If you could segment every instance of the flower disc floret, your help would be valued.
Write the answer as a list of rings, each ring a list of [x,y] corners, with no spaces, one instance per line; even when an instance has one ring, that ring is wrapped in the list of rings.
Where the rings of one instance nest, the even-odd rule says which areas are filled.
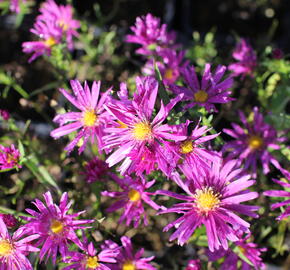
[[[85,111],[83,116],[83,120],[84,126],[89,127],[90,127],[94,126],[97,120],[97,116],[94,110],[87,110],[89,111]]]
[[[136,270],[135,264],[131,261],[126,261],[122,266],[122,270]]]
[[[180,145],[180,152],[183,154],[188,154],[192,152],[194,148],[193,142],[191,140],[187,140],[183,142]]]
[[[130,200],[131,201],[135,202],[140,200],[141,196],[140,192],[134,189],[131,189],[128,194],[128,196]]]
[[[4,240],[0,240],[0,257],[2,257],[9,256],[13,251],[13,247],[11,243],[7,240],[3,239]]]
[[[252,135],[254,136],[250,136],[248,140],[249,147],[254,150],[260,149],[263,145],[263,140],[260,136]]]
[[[194,197],[196,199],[195,203],[197,208],[199,209],[200,213],[204,214],[208,214],[208,212],[212,211],[219,206],[220,202],[219,198],[220,196],[220,194],[214,192],[212,187],[206,187],[202,189],[197,189],[195,194]]]
[[[51,233],[58,234],[60,233],[63,232],[64,227],[62,222],[58,220],[53,220],[51,221],[50,230],[53,232]]]
[[[197,91],[194,95],[194,100],[197,102],[201,103],[205,103],[208,99],[208,95],[205,91],[201,90]]]
[[[99,266],[98,259],[98,257],[96,256],[89,256],[86,261],[86,265],[89,269],[90,268],[94,269]]]
[[[141,122],[134,124],[133,129],[133,135],[135,139],[142,141],[146,140],[150,140],[152,137],[152,129],[150,125],[146,120],[145,122]]]

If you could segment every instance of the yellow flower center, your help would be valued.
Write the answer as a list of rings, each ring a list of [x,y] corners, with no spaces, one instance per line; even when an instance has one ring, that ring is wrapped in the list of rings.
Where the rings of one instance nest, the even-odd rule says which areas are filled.
[[[64,228],[62,222],[61,222],[57,220],[52,220],[50,227],[51,231],[55,234],[58,234],[62,232]]]
[[[259,136],[254,135],[250,137],[248,141],[249,147],[254,150],[256,150],[262,147],[263,143],[262,137],[261,139]]]
[[[123,270],[136,270],[135,264],[134,263],[130,261],[127,261],[123,264],[122,269]]]
[[[171,68],[167,68],[169,69],[166,69],[164,76],[164,78],[169,80],[173,79],[173,70]]]
[[[51,47],[55,45],[56,44],[56,40],[52,37],[49,37],[49,38],[44,41],[44,42],[47,47]]]
[[[98,257],[96,256],[92,257],[88,257],[86,263],[86,267],[95,269],[95,268],[99,266],[98,259]]]
[[[193,142],[189,140],[185,140],[187,141],[182,142],[180,146],[180,152],[183,154],[187,154],[192,152],[194,147],[193,146]]]
[[[124,123],[118,120],[117,121],[119,125],[118,128],[128,128],[128,126]]]
[[[13,247],[11,243],[10,243],[6,240],[0,240],[0,257],[3,257],[8,256],[12,253],[13,249]]]
[[[17,163],[18,162],[18,158],[16,157],[12,154],[9,154],[8,152],[7,157],[7,163],[12,163],[13,162]]]
[[[208,97],[208,95],[205,91],[201,90],[200,90],[194,94],[194,100],[197,102],[203,103],[207,101]]]
[[[133,128],[133,134],[135,138],[135,139],[143,141],[144,140],[150,139],[152,135],[152,130],[150,124],[147,122],[138,122],[140,123],[136,123]]]
[[[242,254],[245,254],[246,253],[246,249],[240,246],[238,246],[238,248]]]
[[[140,200],[141,196],[140,192],[134,189],[131,189],[128,194],[128,196],[130,200],[130,201],[135,202],[139,200]]]
[[[97,119],[97,116],[94,110],[87,110],[89,111],[85,111],[83,117],[83,122],[84,126],[89,127],[90,127],[94,126]]]
[[[68,24],[67,24],[62,20],[61,19],[58,23],[58,24],[65,32],[68,28]]]
[[[219,197],[221,196],[217,193],[214,193],[212,187],[207,187],[205,188],[200,190],[200,189],[197,190],[195,195],[194,196],[195,200],[196,198],[196,205],[200,212],[207,214],[209,211],[213,210],[218,206],[220,202]]]

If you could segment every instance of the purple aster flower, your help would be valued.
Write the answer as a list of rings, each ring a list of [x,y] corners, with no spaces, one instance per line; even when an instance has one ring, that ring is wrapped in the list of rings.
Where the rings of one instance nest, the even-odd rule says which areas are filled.
[[[184,183],[178,174],[174,174],[175,181],[189,196],[178,194],[168,191],[157,191],[154,193],[169,196],[186,202],[175,204],[170,208],[160,211],[160,214],[176,212],[183,215],[175,221],[167,225],[163,230],[166,231],[175,226],[176,230],[170,237],[170,241],[178,239],[178,244],[183,245],[191,236],[196,229],[203,224],[206,228],[209,248],[212,252],[222,247],[227,250],[228,244],[227,240],[234,241],[239,240],[236,234],[237,229],[245,232],[249,232],[250,224],[239,217],[236,213],[242,214],[253,217],[258,217],[258,214],[252,213],[260,208],[256,206],[244,205],[239,203],[254,199],[258,197],[258,193],[244,190],[256,182],[250,179],[250,175],[238,176],[242,169],[234,169],[237,161],[233,160],[221,165],[222,161],[213,163],[211,170],[204,176],[192,171],[192,178]]]
[[[269,165],[271,163],[280,170],[281,168],[278,162],[272,155],[267,148],[271,148],[276,150],[281,148],[277,143],[283,142],[286,138],[282,137],[278,138],[276,130],[268,124],[264,122],[263,115],[259,111],[256,106],[254,109],[254,118],[252,122],[248,122],[243,112],[239,112],[239,115],[242,122],[243,126],[238,125],[234,123],[231,124],[234,129],[223,129],[223,133],[224,132],[236,140],[230,141],[223,146],[223,152],[230,151],[228,158],[237,158],[240,162],[244,162],[245,168],[246,169],[250,168],[256,175],[257,160],[261,162],[263,167],[263,173],[266,174],[270,172]]]
[[[222,78],[226,71],[226,67],[219,65],[216,69],[215,73],[213,75],[210,70],[212,65],[206,64],[202,78],[200,83],[199,81],[194,67],[189,67],[183,70],[182,74],[186,83],[186,87],[182,87],[173,84],[168,88],[176,94],[184,93],[184,96],[182,100],[190,101],[190,103],[183,108],[187,109],[197,105],[204,107],[209,112],[212,110],[216,112],[217,111],[214,104],[219,103],[226,103],[235,99],[228,97],[232,93],[228,89],[232,87],[233,81],[231,77],[229,77],[224,80]]]
[[[46,21],[51,21],[55,23],[57,27],[61,28],[62,34],[66,36],[66,40],[68,44],[69,49],[73,49],[73,42],[72,40],[73,36],[78,36],[78,33],[76,31],[80,26],[80,25],[79,21],[73,19],[73,7],[70,5],[59,5],[59,6],[52,0],[46,0],[48,1],[44,3],[40,9],[41,14],[39,15],[37,19],[39,20]]]
[[[179,79],[181,72],[181,70],[188,66],[189,62],[184,60],[185,51],[182,51],[178,52],[174,50],[170,49],[163,49],[158,55],[160,58],[160,60],[156,62],[162,76],[164,84],[168,85],[169,84],[173,83]],[[143,69],[143,73],[146,75],[155,76],[155,72],[154,61],[153,59],[149,59],[145,65]]]
[[[124,126],[106,128],[108,135],[104,136],[105,145],[104,149],[109,149],[118,148],[114,153],[109,156],[106,161],[110,167],[125,159],[121,165],[120,170],[123,175],[130,170],[130,173],[136,170],[136,166],[141,169],[138,163],[146,158],[153,158],[149,164],[162,160],[166,163],[166,159],[160,149],[162,144],[166,139],[179,141],[187,138],[184,136],[180,136],[178,132],[174,132],[174,127],[166,124],[162,124],[176,103],[181,100],[182,95],[179,95],[164,106],[161,100],[161,106],[159,111],[154,118],[152,117],[158,90],[158,82],[152,77],[136,78],[136,80],[137,91],[134,95],[132,102],[132,106],[128,106],[128,104],[121,101],[114,100],[104,107]],[[163,164],[157,164],[162,168]],[[148,168],[152,168],[151,164]]]
[[[58,115],[52,120],[61,126],[51,132],[51,136],[56,139],[75,131],[79,130],[76,136],[64,149],[70,153],[79,141],[83,139],[82,145],[79,149],[79,154],[83,152],[90,136],[93,140],[96,136],[99,148],[103,146],[102,138],[104,134],[104,129],[109,121],[111,116],[105,111],[103,106],[107,101],[108,95],[111,89],[102,94],[102,95],[99,101],[101,81],[93,82],[92,89],[91,91],[86,81],[83,88],[78,80],[71,80],[70,82],[74,95],[75,96],[70,95],[65,89],[60,89],[60,92],[81,112],[69,112]]]
[[[170,159],[170,163],[173,168],[179,167],[186,176],[188,175],[187,170],[193,170],[198,171],[201,173],[205,174],[205,172],[211,168],[211,162],[214,162],[217,158],[221,158],[218,154],[213,151],[207,150],[203,144],[213,139],[219,135],[218,134],[203,136],[211,129],[207,129],[207,126],[200,127],[198,123],[192,131],[190,135],[188,135],[188,128],[191,122],[192,121],[187,120],[186,123],[179,124],[180,130],[180,134],[185,136],[187,138],[185,140],[176,142],[172,141],[165,143],[165,155]]]
[[[71,241],[81,247],[82,245],[74,230],[90,228],[87,226],[81,226],[95,221],[93,220],[77,220],[76,218],[86,211],[84,211],[73,214],[67,214],[71,206],[72,202],[68,202],[68,196],[66,192],[61,197],[59,206],[54,203],[50,192],[49,191],[42,195],[45,200],[45,204],[37,199],[33,203],[38,210],[26,209],[27,212],[33,216],[31,217],[24,217],[22,218],[29,222],[23,227],[27,233],[36,233],[40,236],[35,246],[42,246],[39,257],[41,261],[46,255],[48,260],[50,256],[55,265],[58,250],[64,258],[68,252],[68,246]]]
[[[199,259],[195,260],[190,260],[185,270],[201,270],[201,266],[200,261]]]
[[[272,197],[276,197],[289,198],[289,199],[286,200],[282,202],[275,203],[271,205],[271,209],[274,209],[279,208],[285,206],[287,206],[285,211],[278,217],[277,216],[277,220],[281,220],[289,216],[290,216],[290,197],[290,192],[285,190],[271,190],[263,192],[264,195]],[[286,171],[287,170],[282,170],[282,172],[286,178],[288,182],[284,182],[276,179],[272,179],[274,182],[285,188],[290,188],[290,172]]]
[[[33,270],[33,268],[26,256],[31,252],[37,252],[40,250],[29,243],[38,238],[38,234],[33,234],[27,237],[23,238],[24,233],[23,228],[20,227],[11,237],[9,233],[6,226],[1,216],[0,219],[0,270]]]
[[[85,165],[85,171],[81,173],[81,174],[85,175],[86,179],[87,182],[90,183],[103,180],[109,172],[109,168],[106,162],[102,160],[101,160],[97,157],[96,157],[93,159]]]
[[[0,114],[2,118],[6,121],[8,121],[10,117],[10,115],[8,111],[6,110],[0,110]]]
[[[237,63],[232,63],[234,64],[229,65],[229,70],[233,71],[233,76],[237,76],[241,75],[244,77],[247,75],[253,76],[253,73],[257,65],[257,57],[255,52],[248,42],[244,39],[241,39],[239,43],[237,45],[232,55],[234,59],[238,61]]]
[[[258,248],[256,244],[248,241],[251,236],[249,233],[246,237],[240,237],[239,241],[234,242],[235,247],[232,251],[231,249],[225,250],[221,248],[220,250],[213,252],[208,251],[208,254],[210,261],[216,261],[222,257],[226,257],[224,261],[219,270],[236,270],[240,269],[247,270],[253,269],[253,268],[257,270],[266,269],[266,267],[261,258],[261,254],[266,251],[266,248]],[[239,253],[243,255],[240,258],[234,251]],[[241,268],[237,266],[239,261],[241,261]]]
[[[13,144],[8,147],[4,147],[3,145],[0,145],[0,170],[3,170],[15,168],[19,168],[23,167],[19,164],[20,157],[20,153],[18,149],[17,150]]]
[[[70,265],[63,268],[63,270],[68,270],[72,269],[85,270],[89,269],[90,270],[112,270],[111,265],[107,267],[107,263],[112,264],[112,263],[116,264],[116,257],[118,256],[119,252],[119,248],[117,245],[116,248],[111,249],[105,248],[101,250],[98,254],[92,242],[89,243],[88,244],[86,240],[85,242],[81,248],[84,252],[85,253],[75,252],[71,252],[71,258],[65,260],[66,263],[74,263]]]
[[[121,237],[122,247],[120,250],[120,252],[117,258],[117,264],[115,264],[111,266],[111,270],[156,270],[156,268],[149,263],[154,259],[154,256],[143,258],[142,257],[144,253],[144,248],[143,248],[139,250],[134,254],[132,243],[130,238],[126,236]],[[105,241],[105,243],[103,246],[107,248],[114,249],[118,248],[118,245],[112,241]]]
[[[0,213],[0,219],[1,217],[3,221],[8,228],[11,228],[16,227],[16,226],[18,223],[17,219],[12,215],[10,214],[4,214]]]
[[[166,28],[167,28],[166,24],[160,25],[160,19],[155,17],[149,13],[145,16],[137,17],[136,20],[135,26],[132,26],[131,29],[134,33],[134,35],[127,35],[126,41],[130,43],[136,43],[141,45],[142,47],[137,50],[136,52],[143,55],[149,55],[153,54],[155,50],[157,51],[161,49],[170,47],[173,48],[177,46],[174,46],[176,36],[175,32],[171,31],[172,32],[167,32]]]
[[[119,221],[121,222],[126,221],[126,225],[128,226],[132,223],[136,228],[143,219],[145,225],[148,225],[148,220],[144,208],[143,204],[145,203],[152,207],[153,209],[157,210],[160,208],[154,201],[150,199],[150,195],[154,195],[154,193],[148,192],[145,190],[150,188],[155,182],[155,180],[146,183],[146,179],[142,176],[138,177],[135,180],[128,176],[123,179],[116,177],[113,178],[124,191],[114,192],[105,191],[101,193],[103,196],[107,196],[118,199],[118,201],[111,205],[106,211],[108,212],[112,212],[122,208],[124,208],[124,211]]]
[[[62,33],[61,28],[57,27],[53,21],[48,21],[36,20],[35,25],[34,23],[34,28],[30,29],[31,32],[39,37],[40,41],[35,41],[25,42],[22,44],[23,50],[24,53],[28,53],[28,54],[32,53],[32,55],[28,61],[29,63],[36,59],[38,57],[42,55],[45,55],[50,56],[51,54],[51,49],[54,45],[59,44],[61,43]]]

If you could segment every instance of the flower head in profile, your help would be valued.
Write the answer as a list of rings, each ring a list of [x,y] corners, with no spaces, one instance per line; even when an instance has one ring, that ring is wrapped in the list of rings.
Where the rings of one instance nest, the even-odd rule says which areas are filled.
[[[177,52],[176,50],[168,49],[162,49],[158,54],[160,60],[155,62],[162,76],[164,84],[166,85],[174,83],[178,80],[181,74],[181,72],[184,68],[188,66],[189,62],[184,60],[185,51],[183,51]],[[154,61],[153,59],[149,59],[142,70],[145,75],[154,76],[155,74],[155,70]]]
[[[81,173],[84,175],[85,175],[85,179],[88,183],[92,183],[96,181],[100,181],[104,179],[105,179],[106,174],[108,174],[109,170],[109,168],[106,162],[102,160],[97,157],[94,158],[85,165],[85,171]]]
[[[256,181],[250,180],[250,175],[238,176],[242,169],[234,169],[237,162],[233,160],[222,165],[221,162],[214,162],[211,169],[205,176],[197,174],[193,171],[192,178],[185,182],[181,180],[179,175],[175,174],[175,181],[188,195],[177,194],[169,191],[156,191],[156,194],[160,194],[172,197],[186,202],[176,204],[165,210],[160,211],[161,214],[168,213],[178,213],[183,215],[165,227],[164,232],[175,226],[176,230],[170,237],[170,241],[178,239],[178,244],[183,245],[192,235],[195,230],[202,225],[206,227],[209,249],[212,251],[217,250],[221,247],[228,249],[228,240],[233,241],[238,241],[239,239],[236,233],[238,229],[244,232],[249,232],[250,224],[238,216],[236,213],[254,217],[259,217],[253,212],[260,208],[256,206],[244,205],[240,203],[251,200],[258,197],[258,193],[247,190],[248,187],[253,185]]]
[[[60,29],[68,44],[68,46],[71,50],[73,47],[73,39],[72,41],[73,36],[78,36],[78,33],[76,31],[80,26],[80,22],[74,19],[73,18],[73,7],[70,5],[58,5],[53,1],[55,0],[47,0],[42,6],[40,9],[41,14],[38,17],[39,20],[46,21],[51,21],[55,23],[58,28],[60,28]]]
[[[195,71],[195,67],[188,67],[183,70],[182,74],[185,81],[186,85],[185,87],[178,86],[173,84],[169,86],[169,90],[173,91],[176,94],[184,93],[183,100],[191,102],[183,108],[186,109],[190,108],[196,105],[204,107],[208,111],[217,111],[214,104],[223,103],[227,103],[234,99],[228,96],[232,93],[228,89],[232,87],[233,81],[231,77],[229,77],[223,80],[222,79],[226,71],[226,67],[219,65],[215,71],[212,75],[210,64],[206,64],[202,78],[200,82]]]
[[[87,224],[94,222],[94,220],[77,220],[76,218],[81,215],[84,211],[72,214],[68,214],[72,202],[68,202],[68,196],[66,192],[61,197],[59,206],[54,203],[50,192],[49,191],[44,194],[45,203],[37,199],[33,203],[38,210],[26,209],[26,211],[33,217],[24,217],[22,218],[29,222],[23,226],[26,233],[38,234],[40,236],[35,246],[42,246],[39,257],[41,261],[47,255],[47,259],[51,257],[54,264],[55,264],[58,252],[59,251],[62,256],[66,257],[68,250],[68,246],[72,241],[79,246],[83,246],[82,245],[75,232],[75,230],[88,228]]]
[[[143,256],[144,252],[144,248],[141,249],[136,252],[134,252],[132,243],[130,238],[126,236],[122,236],[121,239],[122,244],[121,248],[115,243],[113,241],[107,240],[103,246],[103,248],[108,248],[113,250],[117,248],[119,248],[119,254],[117,258],[117,264],[115,264],[111,266],[111,270],[156,270],[156,268],[150,263],[154,258],[154,256],[144,258]]]
[[[270,152],[269,147],[276,150],[280,148],[279,143],[284,141],[286,138],[282,137],[278,137],[276,130],[271,126],[265,122],[263,116],[259,111],[257,107],[253,109],[254,113],[254,117],[252,122],[248,122],[243,112],[239,112],[239,116],[242,122],[242,126],[232,123],[232,129],[223,129],[223,133],[224,132],[235,139],[228,142],[223,146],[223,152],[229,151],[230,152],[228,156],[230,158],[237,158],[239,161],[244,163],[245,169],[251,169],[254,174],[256,174],[257,164],[259,162],[261,162],[263,167],[263,173],[266,174],[270,172],[269,164],[271,163],[280,170],[280,166],[278,162]]]
[[[208,254],[210,261],[216,261],[222,257],[226,257],[220,268],[220,270],[229,270],[248,269],[252,269],[252,266],[256,270],[266,269],[266,265],[263,262],[261,257],[262,253],[266,251],[266,248],[258,248],[257,244],[249,241],[251,234],[244,236],[240,235],[240,239],[234,243],[235,247],[232,249],[225,250],[221,248],[222,249],[212,252],[208,252]],[[241,263],[241,269],[238,265],[239,260]],[[240,253],[242,256],[241,258],[239,255]],[[244,260],[245,257],[248,260]]]
[[[120,191],[112,192],[106,191],[102,192],[102,196],[107,196],[118,199],[117,202],[113,203],[106,211],[108,212],[112,212],[122,208],[124,209],[119,221],[121,222],[125,221],[128,227],[132,222],[135,228],[141,223],[143,219],[145,225],[148,225],[148,222],[144,207],[144,203],[147,204],[157,211],[160,207],[154,201],[150,199],[150,195],[155,195],[152,193],[145,190],[149,189],[155,182],[155,180],[146,183],[146,179],[142,176],[133,179],[127,175],[124,179],[119,179],[118,177],[114,177],[114,179],[124,191]]]
[[[15,168],[19,168],[23,167],[19,164],[20,158],[20,153],[18,149],[17,150],[13,144],[12,144],[8,147],[6,147],[2,145],[0,145],[0,169],[3,170]]]
[[[166,162],[166,158],[161,150],[161,146],[164,141],[168,139],[177,141],[185,139],[185,136],[180,136],[174,127],[163,123],[174,106],[183,97],[180,95],[173,99],[164,107],[162,100],[159,112],[153,117],[153,113],[158,91],[158,81],[152,77],[137,77],[136,82],[137,90],[134,94],[133,100],[129,103],[126,101],[113,100],[105,107],[110,114],[115,117],[117,126],[110,127],[105,130],[107,134],[104,138],[104,149],[117,150],[109,156],[106,161],[110,167],[124,160],[119,169],[122,175],[126,173],[138,172],[139,175],[142,172],[142,167],[138,165],[144,161],[150,163],[143,167],[143,168],[152,169],[156,166],[151,165],[156,163],[157,168],[163,167],[162,162]]]
[[[127,35],[126,41],[130,43],[135,43],[143,46],[136,51],[139,54],[146,55],[150,55],[159,50],[164,48],[173,47],[175,42],[176,36],[175,32],[168,32],[166,28],[167,28],[166,24],[160,24],[160,19],[156,17],[149,13],[145,16],[137,17],[136,20],[135,26],[132,26],[131,29],[134,33],[133,35]]]
[[[230,65],[229,66],[229,70],[233,71],[233,76],[237,76],[241,75],[244,77],[247,75],[253,76],[253,73],[257,65],[257,57],[255,52],[251,46],[246,40],[247,39],[241,39],[239,43],[237,45],[232,55],[235,60],[237,60],[237,62]]]
[[[98,252],[91,241],[89,244],[85,238],[82,248],[83,252],[71,252],[71,255],[69,259],[65,259],[65,263],[72,263],[72,264],[63,268],[63,270],[77,269],[80,270],[112,270],[111,266],[117,262],[116,259],[119,253],[119,247],[117,246],[111,249],[105,248]]]
[[[1,217],[3,221],[8,228],[12,228],[16,226],[18,223],[17,219],[11,214],[4,214],[0,213],[0,219]]]
[[[4,119],[2,120],[8,121],[10,117],[10,115],[8,111],[3,109],[4,110],[0,110],[0,116]]]
[[[79,130],[75,137],[64,149],[70,153],[79,141],[83,139],[82,145],[79,149],[79,154],[83,151],[90,137],[93,139],[96,138],[100,149],[103,145],[102,138],[105,132],[103,131],[110,119],[110,115],[105,111],[103,106],[107,101],[108,95],[111,89],[107,91],[100,96],[100,88],[101,82],[93,82],[92,89],[91,91],[86,81],[83,88],[78,80],[71,80],[70,82],[74,95],[69,94],[65,89],[60,89],[60,92],[81,112],[69,112],[58,115],[52,120],[61,126],[51,132],[51,136],[56,139],[75,131]]]
[[[270,190],[263,192],[264,195],[277,198],[277,197],[288,198],[282,202],[278,202],[271,205],[271,209],[274,209],[286,206],[286,208],[284,212],[279,216],[277,218],[279,221],[290,216],[290,191],[282,190]],[[280,181],[282,180],[272,179],[275,183],[276,183],[285,188],[290,188],[290,173],[284,170],[281,170],[285,177],[287,181],[288,182]]]
[[[31,252],[36,252],[40,251],[30,243],[37,238],[38,238],[38,234],[32,234],[28,237],[24,237],[24,231],[21,227],[11,236],[8,231],[6,226],[1,216],[0,219],[0,269],[3,270],[7,269],[20,270],[34,270],[31,264],[26,256]]]

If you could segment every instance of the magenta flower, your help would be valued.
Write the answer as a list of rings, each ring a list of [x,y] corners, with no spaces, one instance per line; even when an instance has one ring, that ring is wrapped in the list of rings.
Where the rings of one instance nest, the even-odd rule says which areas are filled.
[[[279,169],[281,168],[278,162],[272,155],[267,148],[271,148],[276,150],[281,148],[277,143],[283,142],[286,138],[282,137],[278,138],[276,130],[268,124],[264,122],[263,115],[259,111],[256,106],[254,109],[254,118],[252,122],[248,122],[243,112],[239,112],[239,115],[242,122],[243,126],[232,123],[233,129],[223,129],[223,132],[236,139],[227,143],[223,147],[223,152],[230,151],[228,158],[237,158],[240,162],[244,162],[245,169],[251,169],[255,175],[256,174],[257,162],[260,161],[263,167],[263,173],[266,174],[270,172],[269,166],[269,162]]]
[[[119,222],[126,221],[126,225],[130,226],[131,222],[133,223],[134,227],[138,227],[139,223],[141,223],[143,219],[145,225],[148,225],[148,220],[144,208],[143,204],[145,203],[152,207],[153,209],[157,210],[160,208],[154,201],[150,199],[150,195],[154,195],[154,193],[148,192],[145,190],[150,188],[155,182],[155,180],[146,183],[146,179],[142,176],[135,179],[133,179],[127,175],[123,180],[115,176],[114,179],[124,191],[114,192],[105,191],[101,193],[103,196],[107,196],[118,199],[118,201],[111,205],[106,211],[108,212],[112,212],[122,208],[124,208],[123,214],[120,218]]]
[[[189,67],[183,70],[182,74],[186,83],[186,87],[182,87],[173,84],[168,88],[176,94],[184,93],[184,96],[182,100],[190,101],[190,103],[183,108],[186,109],[190,108],[196,105],[204,107],[208,111],[217,111],[214,104],[219,103],[226,103],[235,99],[228,97],[232,93],[228,89],[232,87],[233,81],[231,77],[226,78],[225,80],[221,81],[226,71],[226,66],[218,66],[214,74],[210,72],[211,66],[210,64],[206,64],[202,78],[200,83],[199,81],[194,67]]]
[[[30,29],[30,31],[34,34],[38,36],[39,40],[40,41],[35,41],[25,42],[22,44],[23,50],[24,53],[28,53],[28,54],[32,53],[32,55],[28,61],[29,63],[36,59],[38,57],[42,55],[50,56],[51,54],[51,49],[54,45],[59,44],[61,43],[62,33],[61,28],[60,28],[56,26],[54,21],[46,21],[38,20],[38,18],[34,24],[34,28]]]
[[[8,121],[10,117],[10,115],[8,111],[6,110],[0,110],[0,114],[3,119],[3,120]]]
[[[199,259],[195,260],[190,260],[185,270],[201,270],[201,264]]]
[[[239,43],[237,45],[232,55],[234,59],[238,61],[237,63],[232,63],[234,64],[229,65],[229,70],[233,71],[233,76],[237,76],[242,75],[243,78],[247,75],[249,75],[253,77],[253,73],[257,65],[257,57],[255,52],[248,42],[244,39],[241,39]]]
[[[40,9],[41,14],[39,15],[37,19],[39,20],[46,21],[50,21],[55,23],[57,27],[59,27],[61,31],[63,37],[65,34],[65,38],[68,44],[69,49],[73,49],[73,39],[72,41],[73,36],[78,36],[78,34],[76,30],[80,27],[80,25],[79,21],[73,19],[73,7],[70,5],[59,5],[59,6],[53,1],[55,0],[46,0],[48,1],[44,3]]]
[[[21,226],[11,237],[8,232],[7,228],[1,216],[0,219],[0,269],[3,270],[33,270],[33,268],[26,256],[31,252],[37,252],[40,250],[29,243],[38,238],[38,234],[31,234],[30,236],[23,238],[24,232],[23,228]]]
[[[68,93],[65,89],[60,89],[60,91],[75,107],[82,112],[68,112],[64,114],[58,115],[52,120],[61,126],[51,132],[51,136],[56,139],[72,132],[80,129],[76,136],[64,149],[70,153],[79,141],[83,139],[82,145],[79,149],[79,154],[83,152],[90,136],[93,140],[96,136],[99,148],[103,146],[102,138],[105,132],[103,131],[110,119],[110,115],[105,111],[103,106],[107,101],[108,95],[111,89],[102,94],[102,95],[99,101],[101,82],[93,82],[92,89],[91,91],[85,81],[84,89],[78,80],[71,80],[70,82],[74,95],[74,97]]]
[[[177,204],[166,210],[160,211],[160,214],[176,212],[183,215],[175,221],[167,225],[163,230],[166,231],[173,227],[177,228],[175,232],[170,236],[170,241],[178,239],[178,244],[183,245],[191,236],[196,229],[203,224],[206,228],[209,248],[212,252],[222,247],[227,250],[228,244],[227,240],[234,241],[239,240],[235,231],[239,229],[245,232],[249,232],[250,224],[239,217],[235,212],[253,217],[258,217],[258,215],[252,212],[260,209],[257,206],[243,205],[239,203],[254,199],[258,197],[258,193],[249,191],[245,189],[254,184],[255,180],[250,180],[250,176],[246,175],[238,177],[242,169],[233,169],[236,165],[236,161],[232,160],[223,165],[219,162],[214,162],[211,169],[206,176],[192,172],[192,178],[184,183],[178,174],[174,175],[175,181],[189,196],[178,194],[168,191],[156,191],[156,194],[166,195],[186,202]]]
[[[20,158],[20,153],[18,149],[17,150],[13,144],[12,143],[9,147],[5,147],[2,145],[0,145],[0,170],[5,170],[15,168],[19,168],[23,167],[19,164]]]
[[[132,106],[128,106],[128,104],[121,101],[114,100],[104,107],[122,124],[117,127],[112,127],[105,129],[108,135],[104,136],[105,145],[104,149],[111,149],[119,147],[114,153],[109,156],[106,161],[110,167],[125,159],[120,168],[120,171],[122,175],[136,171],[140,174],[142,169],[138,163],[147,158],[150,164],[147,168],[153,169],[152,164],[161,160],[167,162],[161,150],[161,145],[166,139],[179,141],[187,138],[174,131],[174,127],[162,123],[167,117],[173,107],[183,96],[179,95],[168,104],[164,106],[161,100],[161,107],[155,118],[152,117],[158,90],[158,82],[152,77],[136,78],[137,93],[135,93],[132,102]],[[164,165],[158,164],[160,168]]]
[[[181,72],[181,70],[187,67],[189,63],[189,62],[184,60],[185,51],[183,51],[177,52],[176,50],[168,49],[163,49],[157,54],[160,58],[160,60],[156,62],[162,76],[164,84],[168,85],[169,84],[174,83],[179,79]],[[155,76],[155,70],[154,61],[153,59],[149,59],[142,70],[145,75]]]
[[[153,52],[161,49],[169,47],[174,48],[174,44],[175,42],[176,36],[175,32],[171,31],[172,32],[167,32],[166,28],[167,28],[166,24],[160,25],[160,19],[155,17],[149,13],[145,16],[137,17],[136,20],[135,26],[132,26],[131,29],[134,33],[134,35],[127,35],[126,41],[130,43],[136,43],[141,45],[142,47],[137,50],[136,52],[143,55],[150,55],[155,53]]]
[[[65,260],[66,263],[74,263],[70,265],[63,268],[63,270],[68,270],[72,269],[85,270],[89,269],[90,270],[112,270],[111,265],[107,267],[107,263],[112,264],[112,263],[116,263],[116,257],[118,256],[119,252],[119,247],[117,246],[116,248],[112,249],[102,249],[98,254],[92,242],[88,243],[84,243],[83,247],[80,248],[86,253],[75,252],[71,252],[71,258]]]
[[[19,13],[20,11],[20,6],[25,3],[26,3],[26,0],[8,0],[9,3],[10,1],[10,11],[12,12]],[[0,0],[0,2],[3,2],[3,0]]]
[[[111,266],[111,270],[157,270],[157,269],[149,263],[154,259],[154,256],[149,257],[145,258],[142,258],[144,252],[144,248],[138,250],[134,255],[132,243],[130,238],[126,236],[121,237],[122,247],[120,250],[120,252],[117,258],[117,264],[115,264]],[[105,241],[104,248],[108,248],[113,250],[120,247],[117,244],[112,241]]]
[[[109,168],[106,162],[105,162],[97,157],[96,157],[93,159],[85,165],[85,171],[80,174],[86,175],[85,176],[86,179],[85,179],[88,183],[92,183],[94,182],[103,180],[109,172]]]
[[[77,220],[76,218],[86,211],[84,211],[73,214],[67,214],[72,203],[73,202],[68,202],[68,196],[66,192],[61,197],[59,206],[54,203],[50,192],[49,191],[44,194],[45,204],[37,199],[33,203],[38,210],[26,209],[27,212],[33,216],[31,217],[24,217],[22,218],[29,222],[23,227],[27,233],[36,233],[40,236],[35,246],[42,246],[39,257],[41,261],[47,255],[47,259],[51,257],[54,264],[55,264],[58,251],[65,257],[68,251],[68,246],[71,241],[80,246],[82,245],[74,230],[90,228],[87,226],[81,226],[95,221],[93,220]]]
[[[256,243],[248,242],[251,235],[249,234],[244,237],[241,236],[239,240],[233,243],[237,247],[233,250],[239,249],[238,250],[248,261],[243,260],[243,258],[239,257],[234,251],[230,249],[226,250],[221,249],[217,251],[213,252],[208,252],[208,254],[210,261],[216,261],[222,257],[226,257],[224,261],[219,270],[237,270],[239,269],[248,270],[252,269],[252,265],[255,270],[267,269],[261,258],[261,254],[266,251],[266,248],[258,248]],[[238,268],[238,263],[240,260],[242,265]],[[250,262],[251,264],[247,263]]]
[[[18,223],[17,219],[11,214],[4,214],[0,213],[0,218],[2,218],[2,219],[5,224],[9,229],[15,227],[16,227],[16,226]]]
[[[218,158],[220,158],[218,154],[211,150],[207,150],[204,144],[218,136],[218,134],[203,136],[211,129],[207,129],[207,126],[200,127],[198,123],[192,131],[190,135],[188,135],[188,128],[191,122],[192,121],[187,120],[186,123],[179,124],[180,130],[180,134],[185,136],[187,138],[185,140],[176,142],[171,141],[165,143],[165,154],[170,161],[171,166],[174,168],[179,167],[186,176],[188,175],[188,170],[194,170],[199,172],[205,174],[205,172],[211,168],[211,163],[215,161]]]
[[[263,192],[264,195],[272,197],[276,197],[289,198],[289,199],[285,200],[285,201],[272,204],[271,207],[272,210],[278,208],[285,206],[287,206],[284,212],[278,217],[276,219],[280,221],[281,220],[289,216],[290,216],[290,196],[290,191],[282,190],[271,190]],[[276,179],[272,179],[274,182],[285,188],[290,188],[290,172],[286,171],[287,170],[282,170],[283,173],[287,180],[287,182],[284,182]]]

